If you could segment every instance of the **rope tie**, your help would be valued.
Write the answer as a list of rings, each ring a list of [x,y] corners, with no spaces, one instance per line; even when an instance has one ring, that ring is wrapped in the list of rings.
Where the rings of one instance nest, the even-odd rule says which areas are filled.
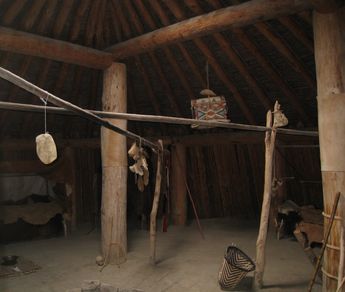
[[[43,98],[40,97],[41,100],[44,104],[44,133],[47,133],[47,105],[49,97],[49,93],[47,92],[46,91],[46,96],[47,97]]]

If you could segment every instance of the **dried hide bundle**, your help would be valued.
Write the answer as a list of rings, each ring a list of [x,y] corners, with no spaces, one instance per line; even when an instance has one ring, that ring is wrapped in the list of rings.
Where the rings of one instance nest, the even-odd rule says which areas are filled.
[[[148,185],[149,179],[149,173],[148,166],[146,158],[148,156],[144,149],[140,147],[134,142],[128,152],[129,156],[133,158],[135,161],[134,165],[129,166],[130,171],[134,173],[137,177],[136,182],[139,190],[142,192],[144,191],[144,187]]]
[[[51,163],[57,159],[57,151],[55,143],[52,136],[48,133],[43,133],[45,134],[41,134],[36,137],[36,151],[38,156],[42,163],[46,164],[50,164]]]

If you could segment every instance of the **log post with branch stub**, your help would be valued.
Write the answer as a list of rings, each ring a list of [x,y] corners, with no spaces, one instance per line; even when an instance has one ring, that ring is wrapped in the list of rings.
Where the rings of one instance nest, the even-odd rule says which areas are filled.
[[[156,264],[156,245],[157,219],[157,215],[159,203],[161,188],[162,173],[163,155],[163,144],[162,140],[158,140],[158,144],[160,149],[157,152],[157,164],[156,175],[154,195],[150,217],[150,261],[152,265]]]
[[[284,114],[281,112],[279,103],[276,101],[273,112],[269,110],[266,117],[266,127],[272,129],[267,131],[266,130],[265,141],[265,167],[263,200],[262,205],[260,224],[259,232],[256,244],[256,269],[254,275],[253,290],[262,289],[263,283],[263,277],[265,265],[265,250],[267,235],[270,209],[272,186],[272,175],[274,154],[276,135],[276,128],[287,125],[288,121]]]

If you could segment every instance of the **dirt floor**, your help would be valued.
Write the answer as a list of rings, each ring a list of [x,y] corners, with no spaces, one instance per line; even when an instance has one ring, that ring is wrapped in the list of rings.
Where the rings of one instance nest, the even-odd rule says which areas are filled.
[[[56,238],[44,240],[30,241],[0,246],[0,255],[13,254],[22,256],[39,265],[41,269],[34,273],[17,277],[0,279],[0,291],[18,292],[26,291],[45,292],[52,291],[61,292],[67,289],[76,288],[82,285],[83,280],[100,280],[122,289],[136,288],[145,291],[203,291],[207,292],[221,291],[217,283],[217,277],[225,249],[229,245],[234,243],[251,257],[255,258],[255,244],[257,233],[257,224],[249,221],[238,221],[226,219],[202,220],[206,239],[202,240],[196,226],[192,224],[186,227],[169,227],[168,233],[158,233],[158,264],[154,267],[150,265],[148,260],[149,250],[148,231],[134,231],[129,233],[129,250],[127,262],[120,266],[109,265],[101,273],[95,262],[95,257],[99,254],[100,242],[100,233],[97,229],[87,235],[87,228],[83,228],[68,238]],[[290,239],[276,240],[275,235],[271,232],[268,239],[266,267],[264,280],[265,284],[265,291],[306,291],[310,279],[312,275],[312,267],[298,243]],[[250,283],[254,273],[250,273],[237,291],[250,291]],[[313,291],[321,291],[319,283]]]

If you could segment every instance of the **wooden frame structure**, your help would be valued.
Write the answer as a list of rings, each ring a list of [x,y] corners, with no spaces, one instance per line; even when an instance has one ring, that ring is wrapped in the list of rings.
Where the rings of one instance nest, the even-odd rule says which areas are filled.
[[[265,0],[255,0],[224,9],[216,1],[208,0],[218,10],[183,21],[184,16],[177,7],[172,4],[168,7],[182,21],[171,25],[165,13],[155,0],[152,5],[167,27],[145,34],[139,20],[135,19],[136,30],[142,35],[108,48],[105,52],[61,41],[12,30],[4,27],[0,27],[0,48],[11,53],[19,53],[48,59],[40,76],[38,84],[43,83],[52,60],[65,62],[103,70],[111,66],[114,60],[136,55],[135,60],[145,76],[145,69],[138,54],[150,51],[156,47],[192,39],[203,55],[208,57],[218,77],[231,91],[243,114],[250,123],[255,124],[255,118],[244,99],[216,61],[209,49],[198,37],[233,27],[239,32],[238,37],[245,46],[254,53],[267,72],[274,73],[274,69],[256,49],[239,27],[255,23],[263,19],[270,19],[315,8],[314,15],[315,57],[317,72],[319,126],[325,209],[326,215],[329,213],[336,192],[345,193],[345,167],[343,158],[344,140],[344,109],[345,65],[343,58],[345,48],[344,39],[344,12],[343,1],[331,0],[333,1],[320,0],[295,2],[286,0],[271,1]],[[338,251],[330,249],[326,249],[325,264],[324,288],[334,290],[337,284],[335,278],[338,271],[339,256]],[[278,49],[309,84],[314,83],[290,51],[276,39],[263,24],[257,23],[256,28],[274,43]],[[283,90],[299,113],[306,121],[309,119],[305,112],[293,95],[290,88],[276,74],[271,74],[277,83],[282,85]],[[235,64],[243,76],[247,76],[247,70],[221,36],[216,34],[215,39],[224,49],[229,57],[236,60]],[[164,52],[190,96],[192,91],[168,48]],[[249,74],[245,79],[254,89],[263,107],[267,108],[269,104],[257,83]],[[21,5],[16,2],[4,17],[4,23],[11,23],[19,13]],[[339,243],[342,226],[338,223],[331,231],[330,244],[335,246]],[[25,28],[30,30],[42,7],[35,6],[30,13],[31,17],[25,23]],[[182,44],[176,45],[200,80],[200,73],[195,72],[193,60]],[[155,97],[149,79],[144,79],[145,87],[151,100],[155,101]],[[88,29],[89,34],[99,36],[99,24],[93,21]],[[80,30],[77,19],[69,36],[72,41],[79,35]],[[93,120],[109,128],[119,130],[110,123],[104,121],[95,115],[91,115]],[[132,35],[126,20],[120,18],[122,28],[128,38]],[[148,53],[155,66],[155,70],[163,76],[154,53]],[[100,4],[95,1],[90,12],[91,16],[97,15]],[[154,21],[144,12],[144,20],[151,28],[155,28]],[[28,69],[31,58],[22,64],[20,71],[23,75]],[[60,24],[67,16],[70,6],[59,14]],[[60,36],[62,29],[61,24],[54,27],[54,36]],[[174,102],[173,94],[170,92],[170,103],[172,108],[179,109]],[[311,44],[301,35],[297,36],[312,50]],[[194,2],[190,1],[195,13],[202,12]],[[293,32],[293,27],[287,18],[282,20]],[[62,87],[63,77],[56,82],[56,88]],[[86,7],[81,5],[78,15],[85,13]],[[149,146],[158,149],[156,144],[147,140]],[[69,65],[63,64],[62,70],[67,73]],[[268,131],[266,127],[255,127],[260,131]],[[44,27],[47,17],[41,21],[40,28]],[[170,88],[169,83],[163,78],[165,87]],[[156,105],[155,111],[158,115],[160,110]],[[131,134],[120,129],[121,134]],[[324,225],[328,226],[328,220],[326,216]],[[118,30],[119,41],[123,37]],[[87,39],[85,43],[90,44],[92,39]],[[139,139],[135,134],[132,139]],[[143,11],[143,6],[137,5]],[[113,11],[117,9],[114,4]],[[4,59],[9,59],[5,54]]]

